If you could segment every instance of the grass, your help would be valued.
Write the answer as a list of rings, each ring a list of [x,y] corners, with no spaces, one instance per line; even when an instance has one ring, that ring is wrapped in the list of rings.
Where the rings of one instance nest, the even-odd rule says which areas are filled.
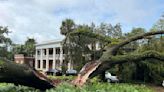
[[[67,83],[64,83],[60,85],[55,89],[51,89],[46,91],[47,92],[153,92],[153,91],[149,89],[149,88],[144,85],[139,85],[123,84],[116,84],[104,83],[100,83],[88,84],[84,86],[81,88],[76,87]]]
[[[15,86],[14,84],[6,83],[0,83],[0,92],[39,92],[39,90],[29,87],[23,86]]]
[[[47,92],[153,92],[153,91],[144,85],[124,84],[118,84],[102,83],[99,82],[95,83],[89,83],[85,85],[81,88],[79,88],[69,84],[70,83],[63,83],[56,87],[57,88],[53,88],[51,89],[45,91]],[[40,91],[33,88],[28,87],[24,86],[14,86],[14,84],[1,83],[0,86],[0,92],[40,92]]]
[[[77,76],[47,76],[51,79],[55,79],[64,80],[72,80]]]

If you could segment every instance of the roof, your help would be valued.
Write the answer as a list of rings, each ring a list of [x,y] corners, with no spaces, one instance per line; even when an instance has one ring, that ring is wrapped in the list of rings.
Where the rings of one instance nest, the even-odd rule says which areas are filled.
[[[59,43],[63,41],[63,39],[58,39],[54,40],[44,41],[35,45],[36,46],[45,45],[50,44]]]

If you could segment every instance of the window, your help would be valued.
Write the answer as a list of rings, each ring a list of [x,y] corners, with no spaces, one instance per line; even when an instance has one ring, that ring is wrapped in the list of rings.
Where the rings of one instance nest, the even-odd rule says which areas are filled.
[[[19,61],[16,61],[16,63],[19,63]]]
[[[21,59],[20,64],[23,64],[25,62],[22,60]]]
[[[53,48],[50,48],[49,51],[49,55],[52,55],[53,53]]]
[[[40,55],[40,51],[38,49],[37,51],[37,55]]]
[[[49,60],[49,69],[52,69],[53,65],[53,60]]]
[[[66,49],[63,49],[63,54],[66,54]]]
[[[45,54],[42,55],[46,55],[46,49],[43,49],[43,53]]]
[[[46,60],[43,60],[43,68],[46,68]]]
[[[56,60],[56,68],[59,68],[60,66],[60,60]]]
[[[60,48],[56,48],[56,54],[60,54]]]
[[[38,66],[36,67],[40,68],[40,60],[38,60]]]

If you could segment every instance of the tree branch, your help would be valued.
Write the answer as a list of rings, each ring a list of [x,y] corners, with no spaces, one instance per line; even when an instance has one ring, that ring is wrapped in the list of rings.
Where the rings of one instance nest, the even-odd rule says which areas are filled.
[[[139,54],[135,54],[121,55],[114,56],[110,57],[111,59],[102,63],[93,73],[90,77],[93,77],[99,74],[100,74],[105,71],[111,68],[116,64],[122,64],[128,62],[137,62],[147,59],[155,59],[159,60],[164,61],[164,54],[162,53],[161,53],[154,51],[147,51]]]
[[[152,31],[154,32],[150,32],[138,35],[132,37],[120,43],[112,48],[111,53],[112,55],[116,55],[118,50],[120,49],[118,48],[125,46],[125,45],[137,40],[142,39],[148,36],[162,34],[164,34],[164,31],[154,31],[156,32]],[[109,47],[108,46],[108,48],[109,48]]]

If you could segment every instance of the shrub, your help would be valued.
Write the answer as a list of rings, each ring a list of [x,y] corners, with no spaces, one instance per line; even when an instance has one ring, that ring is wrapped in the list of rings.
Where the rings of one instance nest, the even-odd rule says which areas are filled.
[[[45,91],[48,92],[153,92],[153,91],[144,85],[140,85],[124,84],[115,84],[105,83],[97,82],[93,81],[95,82],[91,82],[87,84],[80,88],[69,84],[70,83],[65,83],[65,82],[59,85],[55,88],[53,88]],[[36,89],[24,86],[14,86],[14,84],[13,84],[4,83],[0,84],[0,92],[42,92],[38,90],[36,90]]]

